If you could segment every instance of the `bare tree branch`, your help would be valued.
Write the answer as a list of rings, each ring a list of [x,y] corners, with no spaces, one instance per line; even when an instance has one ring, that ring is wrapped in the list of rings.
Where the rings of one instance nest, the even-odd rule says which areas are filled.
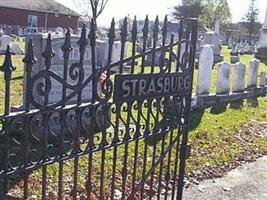
[[[80,4],[80,8],[83,9],[88,9],[86,8],[85,8],[84,4],[88,5],[89,9],[91,9],[92,13],[92,16],[95,22],[96,22],[97,18],[101,15],[106,6],[108,2],[108,0],[83,0],[83,4],[84,5]],[[76,5],[82,0],[73,0],[73,2],[77,2],[75,3]],[[84,13],[87,13],[88,15],[88,10]]]

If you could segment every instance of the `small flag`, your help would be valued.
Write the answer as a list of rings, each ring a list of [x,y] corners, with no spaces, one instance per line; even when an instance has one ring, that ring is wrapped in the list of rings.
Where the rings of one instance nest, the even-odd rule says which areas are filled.
[[[99,78],[98,82],[102,83],[107,79],[107,75],[106,72],[103,72]]]

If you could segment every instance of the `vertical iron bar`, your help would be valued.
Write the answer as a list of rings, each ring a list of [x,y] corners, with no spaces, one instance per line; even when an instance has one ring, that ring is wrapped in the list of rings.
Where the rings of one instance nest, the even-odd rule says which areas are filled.
[[[113,142],[114,146],[115,145],[113,153],[113,170],[112,174],[111,193],[111,200],[115,199],[114,198],[115,182],[116,171],[117,166],[117,144],[119,140],[118,136],[119,132],[119,118],[121,110],[121,104],[116,104],[116,111],[115,128]],[[127,17],[125,17],[123,23],[121,31],[121,46],[120,59],[119,70],[119,74],[122,74],[123,72],[123,62],[125,50],[125,45],[127,37]]]
[[[78,154],[80,151],[80,140],[81,126],[81,110],[79,106],[81,105],[82,99],[82,90],[81,88],[78,92],[77,101],[77,105],[78,107],[76,111],[76,117],[77,121],[76,122],[76,127],[77,125],[74,135],[75,133],[74,140],[74,154]],[[80,39],[77,44],[79,45],[80,60],[79,61],[79,82],[82,82],[82,78],[83,78],[81,74],[83,70],[82,68],[84,67],[84,57],[87,44],[88,46],[88,41],[86,37],[86,29],[84,24],[82,30],[81,34]],[[77,185],[78,177],[79,161],[79,157],[75,157],[74,162],[74,177],[73,184],[74,182],[73,189],[73,199],[76,200],[77,198]]]
[[[184,182],[184,178],[186,162],[186,151],[188,139],[188,135],[189,129],[188,124],[183,128],[182,133],[182,139],[180,151],[180,158],[179,175],[177,197],[178,200],[182,200]],[[198,21],[196,19],[191,21],[192,30],[192,34],[191,38],[192,48],[190,53],[189,64],[189,70],[191,77],[191,81],[193,80],[194,68],[194,61],[196,48],[197,36]],[[185,117],[185,121],[188,122],[189,120],[190,115],[189,115],[191,108],[191,103],[192,85],[194,84],[191,84],[190,93],[187,98],[185,96],[186,101],[186,105],[185,113],[186,113]]]
[[[154,25],[153,30],[153,40],[152,55],[152,60],[151,73],[154,73],[155,61],[155,57],[156,53],[155,48],[156,50],[158,40],[159,28],[159,20],[157,15]]]
[[[52,59],[54,57],[55,53],[53,52],[52,45],[52,40],[50,32],[48,35],[45,51],[42,54],[42,55],[45,59],[45,70],[48,71],[50,70]],[[47,158],[47,149],[48,141],[47,143],[49,129],[48,125],[49,119],[49,114],[47,113],[45,113],[43,118],[44,132],[43,136],[42,137],[42,152],[43,162],[46,162]],[[47,165],[44,165],[42,169],[42,200],[45,200],[46,198],[47,178]],[[48,88],[49,82],[48,77],[46,77],[45,84],[45,92],[44,109],[49,103],[49,92]]]
[[[91,120],[89,136],[88,144],[87,148],[89,152],[88,161],[88,178],[87,187],[88,185],[87,192],[87,198],[88,200],[91,199],[92,185],[92,167],[93,155],[92,151],[94,147],[93,136],[95,131],[94,122],[95,124],[94,117],[94,111],[95,111],[94,107],[96,95],[96,77],[94,76],[92,80],[92,97],[90,109],[91,116]],[[89,37],[91,49],[92,61],[92,74],[95,75],[96,73],[96,25],[94,20],[92,18],[91,22],[91,26],[90,31],[88,38]]]
[[[70,29],[68,28],[65,36],[65,40],[63,45],[61,48],[61,49],[63,53],[64,64],[63,73],[63,79],[66,83],[68,75],[68,69],[70,52],[72,51]],[[61,131],[59,137],[60,157],[63,157],[65,153],[64,138],[65,140],[65,118],[66,112],[62,111],[61,114]],[[63,198],[63,168],[64,163],[63,161],[59,161],[59,166],[58,185],[58,200],[62,200]],[[63,99],[62,108],[64,108],[66,104],[66,103],[64,100],[66,96],[67,92],[66,86],[63,83],[62,94],[62,101]]]
[[[141,111],[142,101],[137,101],[137,119],[135,135],[134,136],[135,144],[134,161],[133,170],[132,189],[132,193],[135,189],[136,174],[137,168],[138,155],[139,151],[138,153],[139,145],[139,137],[141,136],[140,131],[141,127],[140,122],[141,124],[141,118],[140,113]]]
[[[112,143],[113,147],[114,145],[113,156],[113,167],[112,172],[111,189],[111,200],[114,200],[114,195],[116,175],[117,159],[117,151],[119,139],[118,133],[119,135],[119,117],[120,109],[121,105],[120,104],[116,104],[116,115],[115,124],[114,137]]]
[[[164,162],[164,158],[163,158],[160,163],[159,177],[157,193],[157,200],[160,200],[161,198],[161,190],[162,180],[163,166]],[[165,145],[165,135],[162,140],[161,147],[161,157],[163,153],[164,153]]]
[[[132,101],[127,103],[127,116],[126,129],[125,134],[123,139],[123,143],[125,143],[124,153],[124,157],[122,171],[122,199],[126,198],[125,197],[125,190],[127,178],[128,172],[127,168],[128,160],[128,145],[130,138],[131,140],[130,131],[130,127],[131,111],[133,103]]]
[[[5,54],[5,59],[0,71],[4,71],[5,89],[5,100],[4,115],[8,116],[10,113],[10,97],[11,93],[10,89],[11,83],[10,84],[12,73],[15,69],[15,68],[12,63],[12,53],[9,45],[7,45],[7,48]],[[10,133],[9,120],[6,119],[4,122],[3,126],[4,132],[4,164],[3,162],[4,167],[3,167],[5,171],[8,171],[9,169],[10,140],[11,138]],[[8,193],[9,186],[9,182],[8,177],[5,177],[4,180],[4,192],[5,194]]]
[[[172,199],[170,200],[174,200],[175,196],[177,177],[177,173],[179,160],[180,142],[180,137],[179,135],[181,134],[180,129],[180,127],[177,132],[178,137],[176,146],[175,161],[174,171],[174,175],[173,178],[174,176],[172,191]]]
[[[36,63],[36,58],[34,57],[32,40],[31,38],[28,43],[26,55],[23,61],[25,63],[26,75],[26,86],[27,90],[26,94],[25,111],[26,113],[30,111],[30,96],[32,91],[31,80],[31,76],[33,65],[34,64]],[[24,166],[25,168],[28,166],[30,158],[29,151],[30,153],[30,139],[31,135],[29,126],[27,125],[30,124],[30,118],[28,117],[26,117],[25,122],[25,131],[24,146],[25,150],[24,161]],[[25,172],[23,176],[24,182],[24,199],[28,199],[28,183],[29,173],[27,172]]]
[[[113,18],[112,20],[110,29],[108,34],[109,42],[108,60],[108,65],[112,62],[113,48],[114,43],[116,35],[115,37],[115,19]],[[109,80],[110,76],[110,69],[108,66],[107,73],[107,77]]]
[[[164,21],[162,29],[162,46],[164,47],[166,43],[166,41],[168,30],[168,21],[167,14],[164,19]]]
[[[155,63],[155,56],[156,54],[155,50],[157,46],[159,30],[159,20],[157,15],[154,25],[153,32],[153,39],[152,56],[152,60],[151,73],[154,73]],[[154,142],[153,146],[152,161],[152,165],[150,166],[154,166],[155,162],[156,150],[156,142]],[[150,182],[150,190],[153,190],[154,176],[154,169],[151,173]],[[151,99],[151,102],[149,106],[148,113],[148,121],[150,121],[149,119],[150,113],[151,115],[153,104],[152,106],[153,99]],[[149,195],[149,199],[151,200],[153,196],[151,195]],[[156,103],[158,100],[159,99],[156,99]],[[156,120],[155,122],[154,121],[156,127]],[[153,136],[152,134],[151,139]]]
[[[101,132],[102,130],[102,139],[101,143],[100,148],[103,148],[101,158],[101,163],[100,182],[100,193],[99,200],[105,199],[104,192],[104,178],[105,167],[106,151],[104,147],[108,144],[107,141],[107,132],[106,130],[108,118],[108,103],[105,103],[101,106],[103,106],[104,114],[104,122]],[[109,40],[108,63],[107,61],[107,65],[108,67],[107,74],[107,79],[111,78],[110,77],[110,67],[109,67],[112,61],[113,45],[114,45],[115,37],[115,22],[114,17],[112,20],[110,29],[108,34]]]
[[[145,57],[146,47],[147,41],[149,30],[149,20],[147,15],[146,17],[143,29],[143,44],[142,55],[141,70],[141,74],[143,74],[145,70],[144,69],[145,61]]]
[[[172,151],[173,135],[173,131],[171,131],[169,143],[170,147],[170,149],[168,153],[167,169],[166,169],[167,171],[165,177],[166,177],[165,182],[166,186],[165,184],[165,196],[164,200],[167,200],[168,196],[169,181],[170,179],[170,173],[171,157]]]
[[[123,22],[121,33],[121,45],[120,60],[119,73],[122,74],[123,72],[123,63],[124,65],[123,61],[125,52],[125,46],[127,38],[127,29],[128,25],[127,18],[126,16]]]
[[[100,171],[101,169],[100,176],[100,191],[99,200],[105,199],[104,194],[104,176],[105,164],[106,152],[104,148],[102,151],[101,160],[101,164]],[[106,137],[106,135],[104,136],[103,134],[103,137]]]
[[[141,73],[142,75],[145,71],[145,58],[146,46],[149,30],[149,23],[148,16],[146,16],[145,22],[143,30],[143,45],[142,58],[141,69]],[[142,179],[144,176],[146,171],[147,153],[147,143],[145,140],[144,153],[143,162]],[[145,181],[142,185],[141,190],[141,199],[143,199],[144,193],[144,187]],[[144,134],[146,139],[148,137],[146,137],[148,133],[147,129],[147,127],[149,123],[147,118],[146,121],[146,129]],[[149,102],[146,103],[148,104],[147,106],[149,107]],[[149,111],[148,114],[149,116]]]
[[[132,107],[133,102],[128,102],[127,105],[127,114],[126,131],[122,142],[125,143],[124,152],[124,157],[122,169],[121,175],[122,173],[122,199],[124,199],[125,195],[125,188],[128,171],[127,173],[127,168],[128,150],[128,144],[130,137],[129,130],[130,132],[130,115]],[[126,16],[123,22],[123,26],[121,32],[121,42],[122,44],[120,62],[121,60],[120,67],[120,73],[123,73],[123,62],[125,51],[125,44],[127,39],[128,31],[128,25],[127,18]],[[118,112],[117,114],[119,114]],[[127,50],[126,51],[127,53]]]
[[[137,38],[137,22],[136,17],[134,17],[134,21],[133,22],[131,34],[132,34],[132,55],[131,70],[131,74],[135,73],[134,72],[135,64],[136,46]]]
[[[183,16],[180,20],[180,21],[179,25],[180,23],[179,29],[178,40],[179,44],[178,42],[177,55],[177,59],[176,63],[177,61],[176,72],[180,71],[179,70],[179,68],[181,64],[180,58],[181,56],[181,48],[182,44],[181,42],[183,37],[184,21]]]
[[[147,159],[147,155],[148,145],[146,141],[145,140],[144,152],[143,163],[142,178],[146,177],[145,176],[146,171]],[[143,184],[142,182],[141,191],[141,199],[144,199],[144,186],[146,181],[144,180]],[[147,137],[144,138],[147,139]]]
[[[164,159],[162,159],[160,163],[159,170],[159,177],[157,191],[157,199],[160,200],[161,192],[161,185],[162,177],[163,165]],[[162,36],[163,34],[162,41],[162,48],[163,46],[163,49],[166,44],[166,40],[168,29],[168,20],[167,16],[165,16],[164,23],[162,29]],[[165,136],[163,136],[161,144],[161,156],[164,152],[165,146]],[[157,103],[158,105],[157,117],[157,121],[159,120],[160,106],[160,100],[161,102],[162,98],[160,98]],[[163,134],[162,132],[161,134]]]

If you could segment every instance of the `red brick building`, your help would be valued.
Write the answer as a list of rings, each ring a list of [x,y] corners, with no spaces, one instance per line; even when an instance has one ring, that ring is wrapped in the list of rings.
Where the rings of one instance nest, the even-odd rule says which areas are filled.
[[[55,29],[56,27],[60,27],[65,28],[69,27],[75,30],[77,29],[79,17],[80,15],[74,11],[57,2],[54,0],[0,0],[0,26],[5,28],[6,27],[11,28],[17,27],[23,28],[23,30],[27,29],[32,32],[32,30],[36,30],[40,31],[44,30]]]

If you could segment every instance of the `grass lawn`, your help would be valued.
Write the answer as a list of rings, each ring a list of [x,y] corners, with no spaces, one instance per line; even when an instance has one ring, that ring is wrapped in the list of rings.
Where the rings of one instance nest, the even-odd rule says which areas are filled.
[[[190,135],[190,139],[193,149],[191,158],[188,160],[187,169],[188,173],[198,170],[202,170],[208,165],[219,165],[234,162],[237,157],[245,151],[249,151],[253,152],[253,148],[267,149],[267,138],[263,138],[254,139],[250,145],[243,144],[236,140],[235,134],[251,120],[260,121],[267,121],[267,97],[259,98],[259,108],[254,108],[248,107],[245,102],[243,109],[229,109],[225,112],[220,114],[211,114],[209,109],[205,110],[202,117],[192,115],[191,120],[192,121]],[[12,105],[18,105],[22,100],[23,66],[21,63],[22,56],[14,56],[13,63],[17,66],[17,70],[13,73],[12,88],[12,94],[11,99]],[[84,156],[79,159],[78,192],[81,197],[85,191],[84,185],[86,180],[88,163],[88,156]],[[38,170],[30,176],[30,194],[32,199],[38,199],[40,194],[41,184],[41,170]],[[50,198],[53,199],[53,190],[55,193],[57,186],[58,168],[58,164],[48,165],[48,187]],[[64,188],[66,191],[66,195],[70,195],[73,182],[73,170],[74,162],[72,161],[65,161],[64,174]],[[104,182],[107,187],[105,189],[108,194],[110,183],[110,179],[112,170],[113,154],[113,149],[105,151],[105,173]],[[94,190],[97,194],[97,189],[100,184],[99,166],[101,165],[101,156],[103,156],[103,152],[93,153],[93,180],[97,180],[94,184]],[[142,172],[142,159],[144,155],[144,142],[140,141],[138,145],[138,163],[137,174],[139,177]],[[123,165],[125,150],[125,146],[123,145],[118,147],[117,170],[119,174]],[[132,174],[133,158],[136,143],[132,142],[128,147],[130,153],[127,160],[129,169],[128,173]],[[0,108],[0,112],[3,113],[4,83],[2,73],[0,76]],[[17,189],[22,187],[22,182],[20,182],[9,192],[20,195],[22,192]],[[215,93],[216,77],[216,70],[213,70],[212,77],[212,87],[211,91]],[[247,65],[252,58],[249,54],[241,57],[241,62]],[[228,49],[223,48],[222,52],[226,61],[230,60]],[[153,146],[148,146],[148,155],[153,155]],[[267,71],[267,67],[261,63],[259,71]],[[151,157],[147,162],[147,169],[150,169],[152,165]],[[120,185],[122,181],[119,177],[115,184]],[[160,144],[156,150],[159,155],[161,151]],[[194,85],[196,85],[197,69],[195,72]],[[164,161],[163,168],[166,168],[167,158]],[[168,147],[170,141],[165,141],[165,146]],[[172,149],[172,155],[175,155],[176,149]],[[0,56],[0,63],[3,63],[3,57]],[[176,166],[171,165],[171,172]],[[173,138],[178,134],[174,131]],[[199,124],[194,128],[193,124]],[[126,179],[130,181],[131,177]],[[171,136],[169,132],[169,139]]]

